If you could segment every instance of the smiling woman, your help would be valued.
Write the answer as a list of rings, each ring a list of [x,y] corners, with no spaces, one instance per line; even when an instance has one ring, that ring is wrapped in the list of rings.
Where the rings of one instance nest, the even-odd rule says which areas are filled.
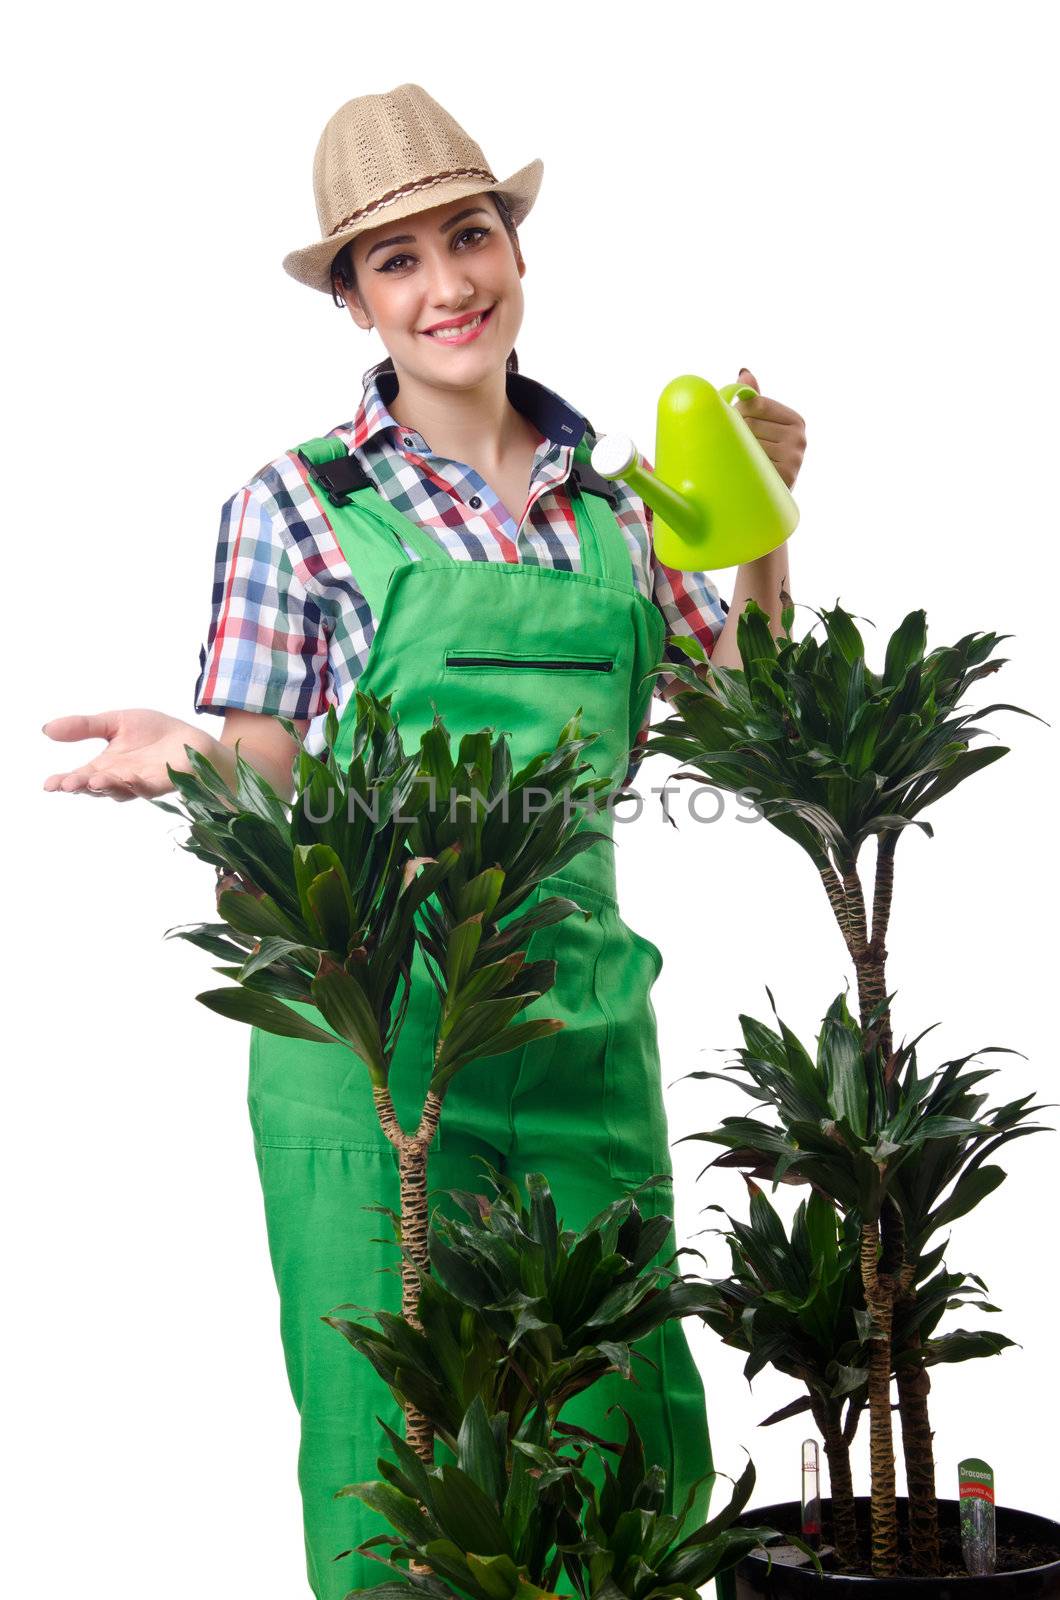
[[[244,758],[288,794],[295,746],[276,718],[291,718],[313,754],[323,750],[327,713],[337,712],[336,759],[351,760],[358,689],[389,697],[410,753],[439,712],[451,734],[506,729],[517,768],[552,746],[577,709],[594,741],[584,754],[604,793],[614,799],[633,775],[650,718],[655,666],[686,660],[665,635],[695,633],[709,655],[726,613],[707,575],[665,569],[653,559],[650,514],[631,490],[596,476],[587,462],[595,435],[582,411],[519,370],[514,347],[523,318],[526,265],[517,231],[535,202],[544,169],[537,158],[501,181],[461,125],[417,84],[348,100],[325,125],[312,173],[321,238],[284,258],[290,275],[345,307],[358,331],[376,330],[388,357],[368,373],[353,418],[273,456],[224,503],[218,540],[209,634],[201,653],[194,708],[226,718],[221,739],[163,713],[126,711],[47,724],[55,738],[105,737],[107,752],[45,786],[130,797],[166,793],[191,743],[230,775],[235,737]],[[386,1567],[363,1556],[334,1559],[380,1529],[368,1507],[338,1490],[376,1475],[379,1415],[400,1426],[400,1413],[384,1381],[321,1320],[351,1298],[398,1310],[392,1250],[359,1220],[362,1206],[398,1206],[397,1155],[378,1130],[366,1075],[345,1049],[252,1030],[247,1089],[289,1378],[301,1421],[299,1471],[309,1583],[319,1600],[386,1581]],[[574,1229],[649,1179],[645,1211],[672,1214],[669,1144],[651,993],[663,956],[619,913],[610,806],[591,819],[603,837],[533,891],[575,898],[591,915],[534,930],[528,958],[557,962],[557,983],[535,1003],[564,1029],[470,1068],[453,1081],[427,1175],[433,1195],[481,1186],[481,1157],[520,1182],[537,1170],[547,1175],[563,1222]],[[609,1438],[608,1405],[622,1403],[667,1479],[667,1500],[706,1511],[712,1462],[702,1384],[679,1321],[643,1339],[637,1385],[611,1375],[573,1405],[572,1420]],[[399,1113],[420,1105],[439,1023],[439,997],[425,965],[415,964],[389,1076]],[[674,1251],[672,1228],[658,1259]]]
[[[650,717],[651,669],[661,660],[667,631],[696,631],[709,653],[725,611],[705,575],[672,572],[653,563],[646,509],[628,490],[595,477],[587,460],[593,436],[585,417],[543,384],[521,375],[513,347],[523,319],[526,265],[517,231],[535,201],[543,170],[536,159],[502,182],[458,123],[416,84],[347,102],[325,126],[313,166],[321,240],[285,258],[290,274],[345,306],[358,330],[377,332],[388,358],[370,373],[354,419],[275,458],[227,506],[219,549],[215,617],[196,695],[201,711],[240,705],[313,714],[312,747],[327,704],[339,703],[338,760],[351,757],[357,688],[391,697],[409,750],[440,712],[453,737],[484,727],[508,729],[516,765],[548,747],[577,708],[597,740],[586,752],[595,775],[617,795]],[[375,1127],[366,1074],[350,1071],[348,1053],[254,1030],[248,1091],[289,1374],[301,1418],[300,1478],[310,1583],[321,1598],[386,1581],[386,1568],[356,1554],[336,1564],[333,1557],[380,1530],[366,1506],[335,1491],[375,1475],[379,1415],[400,1427],[400,1413],[382,1381],[320,1318],[371,1280],[379,1303],[399,1308],[384,1245],[348,1223],[362,1205],[398,1205],[396,1155]],[[577,1228],[629,1190],[654,1177],[648,1211],[673,1211],[667,1129],[651,992],[663,958],[620,917],[612,841],[577,856],[538,891],[573,896],[593,915],[535,931],[528,958],[557,961],[557,985],[536,1004],[564,1030],[472,1068],[452,1083],[427,1174],[433,1196],[480,1187],[480,1157],[517,1179],[544,1171],[566,1225]],[[707,1507],[711,1466],[703,1387],[679,1322],[646,1338],[637,1385],[610,1377],[572,1408],[570,1419],[606,1437],[611,1403],[626,1405],[666,1479],[669,1501]],[[418,963],[390,1074],[397,1103],[408,1114],[421,1102],[439,1021],[438,992]],[[273,587],[272,616],[251,596]],[[606,807],[593,824],[609,835],[614,814]]]

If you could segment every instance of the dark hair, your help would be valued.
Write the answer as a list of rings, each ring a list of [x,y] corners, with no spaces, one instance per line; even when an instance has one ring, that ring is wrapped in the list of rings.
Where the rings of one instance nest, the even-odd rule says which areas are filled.
[[[346,303],[339,291],[340,287],[352,291],[357,291],[356,271],[353,262],[353,240],[342,247],[333,259],[330,268],[333,301],[339,308],[346,309]],[[489,192],[502,223],[512,242],[517,258],[519,254],[519,243],[516,228],[510,207],[506,199],[494,190]],[[394,371],[393,362],[389,356],[364,376],[366,382],[382,371]],[[518,371],[518,360],[514,347],[507,358],[506,371]]]

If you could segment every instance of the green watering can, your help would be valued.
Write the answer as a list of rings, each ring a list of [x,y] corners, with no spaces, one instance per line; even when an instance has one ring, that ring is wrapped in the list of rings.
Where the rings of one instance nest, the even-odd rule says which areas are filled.
[[[661,564],[682,570],[722,569],[756,559],[781,545],[798,524],[799,509],[776,469],[732,401],[756,396],[753,388],[733,382],[717,390],[703,378],[688,373],[672,380],[659,396],[654,472],[643,471],[638,464],[638,450],[628,435],[610,434],[599,438],[591,454],[591,467],[606,479],[623,481],[653,509],[654,550]]]

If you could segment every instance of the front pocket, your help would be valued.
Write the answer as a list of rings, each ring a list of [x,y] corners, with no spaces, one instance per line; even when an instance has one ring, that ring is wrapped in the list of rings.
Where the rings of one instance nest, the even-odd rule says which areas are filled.
[[[529,669],[534,670],[611,672],[615,669],[614,659],[595,657],[535,657],[502,653],[484,654],[445,655],[445,668]]]
[[[333,1045],[280,1036],[255,1027],[252,1032],[247,1100],[256,1141],[261,1147],[308,1148],[344,1148],[362,1151],[377,1150],[386,1143],[375,1109],[367,1066],[338,1038]],[[288,1002],[297,1013],[329,1032],[329,1026],[313,1006],[300,1002]]]

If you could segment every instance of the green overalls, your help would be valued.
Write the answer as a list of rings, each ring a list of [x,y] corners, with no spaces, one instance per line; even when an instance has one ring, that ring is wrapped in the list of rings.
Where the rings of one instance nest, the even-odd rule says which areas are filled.
[[[515,768],[554,743],[563,724],[581,705],[584,731],[601,735],[583,754],[617,790],[649,699],[665,636],[662,614],[634,587],[631,553],[581,445],[569,486],[580,543],[581,571],[451,558],[423,528],[385,502],[338,440],[321,438],[302,445],[303,461],[322,477],[310,484],[379,623],[359,686],[392,697],[407,752],[414,751],[438,709],[456,747],[463,732],[488,727],[509,733]],[[396,1155],[377,1125],[366,1067],[346,1047],[306,1043],[253,1030],[248,1093],[273,1266],[281,1302],[281,1334],[292,1392],[301,1417],[299,1468],[309,1580],[317,1600],[339,1600],[353,1587],[385,1581],[386,1567],[360,1556],[333,1557],[386,1526],[356,1498],[333,1498],[340,1486],[378,1476],[376,1461],[385,1443],[376,1415],[401,1431],[401,1412],[381,1377],[321,1318],[342,1302],[400,1310],[397,1254],[385,1219],[364,1206],[398,1204]],[[557,983],[521,1015],[562,1017],[565,1029],[522,1050],[474,1062],[451,1083],[428,1167],[433,1202],[452,1207],[438,1189],[484,1189],[479,1154],[520,1182],[529,1170],[546,1174],[565,1225],[578,1228],[637,1181],[671,1170],[651,988],[663,963],[658,947],[626,925],[617,905],[613,842],[593,844],[532,895],[567,894],[591,913],[534,932],[528,959],[556,958]],[[639,1345],[655,1366],[634,1362],[640,1386],[611,1375],[568,1405],[563,1416],[609,1438],[622,1437],[621,1414],[603,1415],[616,1399],[635,1416],[649,1461],[664,1466],[678,1507],[693,1480],[712,1470],[703,1388],[680,1324],[670,1324]],[[417,951],[410,1001],[392,1070],[393,1096],[404,1127],[414,1127],[430,1073],[439,999]],[[355,701],[351,695],[340,722],[337,759],[350,760]],[[638,1202],[648,1215],[672,1210],[672,1187],[646,1190]],[[603,805],[587,825],[614,833],[611,811]]]

